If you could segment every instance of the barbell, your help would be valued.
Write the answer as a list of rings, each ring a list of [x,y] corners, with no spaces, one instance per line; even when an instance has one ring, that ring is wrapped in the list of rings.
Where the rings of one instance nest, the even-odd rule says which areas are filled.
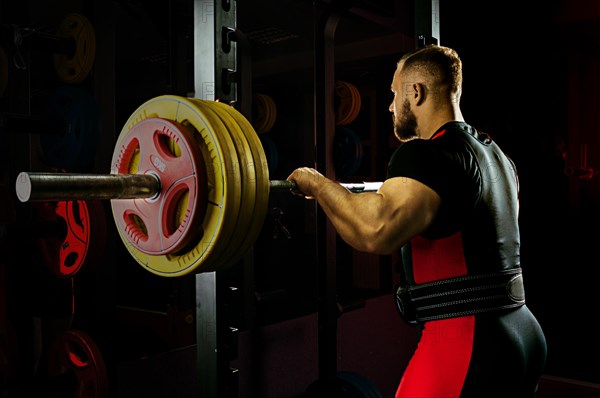
[[[236,264],[254,243],[260,232],[267,213],[270,192],[296,191],[295,182],[286,180],[269,180],[268,166],[263,148],[257,134],[248,120],[232,106],[220,102],[169,95],[164,95],[149,100],[136,109],[126,122],[116,142],[109,174],[42,173],[22,172],[16,178],[16,194],[21,202],[64,200],[110,200],[114,219],[119,235],[132,257],[147,270],[160,276],[173,277],[194,273],[220,270]],[[352,192],[377,191],[381,182],[341,184]]]

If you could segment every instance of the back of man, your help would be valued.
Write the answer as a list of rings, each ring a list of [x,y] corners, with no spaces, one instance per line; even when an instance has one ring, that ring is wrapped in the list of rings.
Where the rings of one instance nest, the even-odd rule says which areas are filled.
[[[402,251],[404,282],[397,288],[396,299],[402,317],[420,329],[420,341],[402,377],[396,394],[396,398],[416,398],[499,397],[510,398],[533,397],[546,360],[546,341],[540,325],[525,304],[525,289],[521,272],[518,215],[518,180],[514,165],[491,139],[465,123],[459,104],[462,92],[462,63],[456,52],[450,48],[433,44],[404,55],[399,61],[391,83],[393,98],[388,110],[393,113],[394,133],[401,144],[391,158],[386,179],[377,192],[353,194],[312,168],[297,168],[288,178],[295,181],[300,193],[309,199],[316,199],[342,239],[357,250],[381,254]]]
[[[390,161],[388,178],[405,177],[415,179],[434,189],[441,198],[441,205],[435,218],[427,230],[403,247],[403,264],[413,312],[411,321],[420,326],[420,343],[397,391],[397,397],[508,397],[533,396],[544,365],[546,350],[544,336],[538,323],[526,306],[520,266],[518,214],[518,180],[514,165],[490,138],[463,122],[450,122],[441,127],[429,140],[411,140],[400,146]]]

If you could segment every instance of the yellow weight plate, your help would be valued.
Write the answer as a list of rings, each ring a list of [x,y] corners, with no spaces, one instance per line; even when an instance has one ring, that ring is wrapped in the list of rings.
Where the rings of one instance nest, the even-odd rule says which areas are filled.
[[[197,103],[201,103],[204,108],[215,116],[225,125],[226,129],[234,143],[240,164],[241,182],[241,203],[239,215],[235,223],[234,233],[231,237],[230,241],[226,247],[226,256],[218,258],[220,265],[227,267],[232,264],[227,263],[227,259],[235,255],[240,244],[240,237],[246,234],[244,230],[251,219],[256,195],[256,173],[254,168],[252,152],[244,136],[236,122],[220,108],[214,106],[215,101],[208,101],[197,99],[192,100]]]
[[[276,120],[277,112],[276,106],[274,100],[269,95],[257,93],[254,97],[256,113],[254,120],[255,131],[259,133],[265,133],[270,131],[273,127]]]
[[[231,106],[221,103],[215,102],[213,107],[219,107],[233,118],[241,128],[251,148],[254,161],[256,176],[256,197],[254,209],[254,214],[251,227],[239,251],[241,253],[245,253],[255,242],[262,229],[265,218],[268,210],[270,183],[267,159],[259,138],[251,124],[241,113]]]
[[[95,35],[93,27],[91,23],[85,16],[78,14],[68,14],[61,22],[55,34],[59,37],[71,39],[75,42],[75,54],[54,54],[54,61],[55,70],[60,80],[66,83],[77,83],[81,82],[89,75],[94,63],[96,47]]]
[[[349,112],[349,108],[351,107],[351,93],[346,83],[342,81],[337,81],[335,85],[335,92],[337,101],[336,114],[336,124],[341,125],[346,124],[347,120],[347,116]]]
[[[215,265],[211,258],[214,253],[218,254],[220,242],[229,239],[230,227],[226,221],[232,217],[236,219],[240,204],[240,172],[230,172],[239,168],[234,146],[229,134],[224,134],[219,129],[223,126],[214,126],[197,104],[187,98],[169,95],[154,98],[141,105],[127,120],[114,148],[120,148],[120,141],[134,125],[148,118],[158,117],[175,121],[182,124],[194,127],[196,139],[204,157],[207,170],[208,202],[202,225],[203,233],[197,244],[181,254],[175,255],[171,254],[154,256],[143,253],[131,245],[121,231],[119,231],[122,240],[132,257],[145,269],[160,276],[175,277],[195,272],[215,271]],[[117,158],[119,154],[113,153],[113,159]]]
[[[222,268],[220,259],[227,250],[227,245],[235,229],[235,221],[239,215],[239,211],[242,205],[241,198],[241,191],[242,182],[240,170],[240,163],[234,143],[227,131],[226,127],[219,118],[212,114],[203,102],[189,97],[188,101],[195,105],[197,110],[202,113],[203,118],[207,120],[213,127],[217,137],[221,142],[223,150],[222,155],[225,163],[221,170],[224,179],[227,183],[228,187],[228,193],[226,197],[227,212],[226,216],[222,221],[222,230],[218,241],[213,242],[216,246],[211,254],[209,258],[205,258],[201,271],[215,271]]]
[[[220,137],[229,139],[233,144],[233,148],[224,155],[234,159],[238,167],[231,169],[226,169],[227,174],[235,174],[234,180],[240,180],[236,188],[236,194],[239,198],[236,209],[229,214],[225,221],[223,239],[220,240],[218,246],[210,257],[210,268],[215,270],[226,269],[224,258],[230,257],[230,252],[235,249],[235,237],[238,233],[239,221],[240,215],[245,212],[246,201],[249,196],[248,192],[252,187],[247,185],[249,179],[248,170],[244,168],[244,164],[247,162],[243,147],[239,137],[235,136],[228,129],[229,126],[211,109],[209,105],[212,101],[190,98],[189,100],[202,110],[203,114],[211,124],[217,128]],[[251,199],[253,204],[254,198]]]
[[[257,185],[256,173],[253,154],[247,139],[240,126],[230,114],[220,107],[213,105],[217,102],[211,101],[205,101],[206,106],[218,115],[226,126],[236,146],[240,163],[240,167],[242,175],[242,204],[235,229],[235,231],[227,248],[227,257],[219,260],[223,267],[226,268],[236,264],[246,252],[242,249],[252,224],[255,210],[255,204],[257,189]]]

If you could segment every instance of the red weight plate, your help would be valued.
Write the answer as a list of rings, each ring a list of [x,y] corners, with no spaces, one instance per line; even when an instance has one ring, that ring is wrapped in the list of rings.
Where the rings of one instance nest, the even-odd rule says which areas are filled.
[[[105,398],[109,396],[108,379],[106,367],[102,354],[96,344],[89,335],[81,331],[69,330],[58,337],[51,348],[48,358],[48,375],[51,377],[57,377],[71,373],[74,377],[76,381],[73,394],[64,396],[75,398]]]
[[[59,255],[59,267],[58,271],[59,275],[67,277],[75,274],[82,266],[86,258],[91,240],[90,216],[86,202],[80,200],[78,201],[68,201],[58,202],[56,213],[66,220],[67,228],[67,235],[60,248]]]
[[[90,215],[85,201],[61,201],[57,202],[42,202],[36,209],[36,219],[42,222],[53,223],[63,222],[66,226],[65,230],[57,228],[56,236],[50,236],[39,239],[38,244],[42,261],[53,274],[60,277],[72,277],[81,269],[87,257],[92,238],[91,234]]]
[[[176,122],[158,118],[149,118],[134,125],[126,134],[122,141],[114,167],[119,174],[152,174],[158,176],[161,183],[161,190],[157,197],[148,199],[116,200],[112,201],[113,211],[118,228],[122,231],[132,245],[142,252],[151,255],[162,255],[176,253],[184,249],[197,237],[206,206],[207,186],[203,157],[191,131],[183,125]]]

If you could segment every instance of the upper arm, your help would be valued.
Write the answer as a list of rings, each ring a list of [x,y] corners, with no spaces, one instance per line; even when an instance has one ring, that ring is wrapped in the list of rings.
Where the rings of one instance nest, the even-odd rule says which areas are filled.
[[[441,197],[431,188],[417,180],[405,177],[394,177],[385,181],[378,192],[381,197],[381,208],[386,214],[381,216],[386,218],[384,227],[381,231],[381,247],[378,251],[391,253],[414,237],[425,231],[431,224],[440,207]]]
[[[418,180],[405,177],[395,177],[386,180],[377,192],[357,193],[351,193],[345,188],[338,184],[325,184],[321,185],[316,195],[317,199],[343,240],[355,248],[362,251],[381,254],[389,254],[397,250],[415,236],[426,230],[431,224],[439,209],[441,201],[440,196],[432,189]]]

